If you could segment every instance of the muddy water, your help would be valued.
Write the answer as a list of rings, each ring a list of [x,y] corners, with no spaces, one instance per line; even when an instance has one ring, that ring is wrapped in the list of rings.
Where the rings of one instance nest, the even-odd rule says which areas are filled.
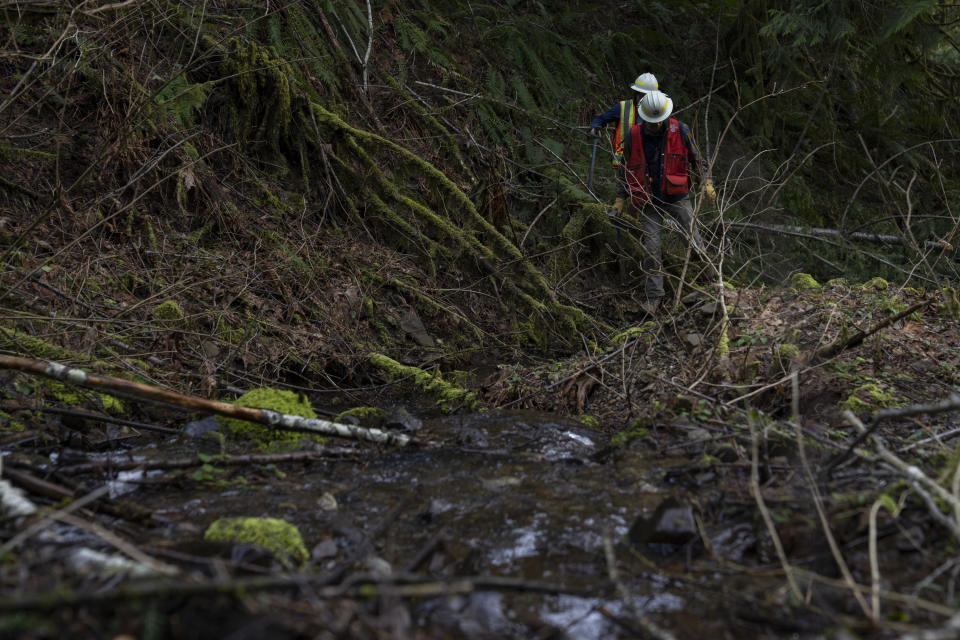
[[[620,450],[615,464],[603,460],[608,438],[573,421],[545,414],[525,412],[491,413],[428,420],[420,434],[450,445],[439,449],[387,449],[372,456],[284,466],[286,476],[260,472],[247,487],[235,482],[225,489],[191,488],[185,493],[138,488],[138,500],[181,527],[171,536],[178,541],[197,535],[219,516],[272,516],[286,519],[299,527],[309,548],[316,548],[313,570],[324,572],[367,542],[378,525],[385,524],[367,559],[354,570],[407,571],[417,557],[416,572],[441,578],[460,576],[505,576],[527,581],[556,583],[575,591],[609,584],[603,538],[611,538],[618,558],[631,554],[625,535],[637,516],[649,516],[670,490],[662,481],[665,469],[681,461],[653,457],[641,451]],[[547,637],[555,629],[564,637],[588,639],[634,637],[614,616],[629,618],[638,611],[674,629],[680,638],[698,635],[703,619],[684,612],[691,604],[691,590],[675,585],[650,567],[619,571],[629,596],[626,600],[609,588],[592,595],[551,595],[523,589],[427,599],[413,607],[414,624],[454,638]],[[189,448],[192,441],[180,439],[169,445]],[[699,602],[695,607],[702,612],[710,608]]]

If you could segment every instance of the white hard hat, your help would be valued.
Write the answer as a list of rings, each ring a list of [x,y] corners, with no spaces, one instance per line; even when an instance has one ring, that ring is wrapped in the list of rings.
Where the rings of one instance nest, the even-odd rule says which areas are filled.
[[[673,108],[673,101],[665,94],[659,91],[651,91],[642,98],[638,106],[638,113],[644,121],[652,123],[658,123],[668,118],[672,112]]]
[[[632,90],[646,94],[647,92],[655,91],[659,89],[658,81],[654,75],[650,73],[644,73],[639,75],[631,86]]]

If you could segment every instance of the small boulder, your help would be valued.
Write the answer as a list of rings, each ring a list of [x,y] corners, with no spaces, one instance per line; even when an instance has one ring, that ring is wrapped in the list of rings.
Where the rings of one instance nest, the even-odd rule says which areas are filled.
[[[400,406],[396,406],[389,409],[386,413],[385,422],[385,426],[389,428],[400,429],[408,431],[419,431],[423,426],[423,421],[412,414],[405,408]]]
[[[399,322],[401,328],[412,337],[421,346],[431,348],[435,346],[435,340],[427,331],[423,323],[414,310],[406,310],[401,315]]]
[[[690,504],[672,496],[665,499],[660,503],[652,516],[648,518],[641,516],[636,519],[628,533],[629,540],[636,545],[668,545],[667,552],[672,552],[677,547],[687,544],[698,537],[698,533],[693,508]]]

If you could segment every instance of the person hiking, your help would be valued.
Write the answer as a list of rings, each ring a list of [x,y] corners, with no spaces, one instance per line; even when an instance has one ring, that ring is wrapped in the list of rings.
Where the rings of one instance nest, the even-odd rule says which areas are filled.
[[[623,140],[624,179],[621,183],[611,214],[623,215],[627,196],[641,223],[644,253],[642,268],[646,276],[645,299],[641,304],[641,310],[649,315],[654,315],[664,295],[661,250],[661,236],[665,212],[677,219],[686,238],[702,256],[704,248],[700,235],[694,225],[693,211],[689,196],[692,172],[703,184],[705,196],[710,203],[716,202],[716,190],[706,172],[706,162],[701,160],[687,124],[670,117],[675,103],[661,91],[653,91],[644,95],[636,109],[641,121],[635,122]]]
[[[635,122],[636,106],[646,93],[659,89],[658,81],[652,73],[643,73],[638,76],[630,88],[635,92],[633,98],[619,102],[611,107],[604,113],[597,116],[591,121],[590,130],[590,136],[599,137],[601,129],[611,122],[618,123],[612,141],[612,165],[615,169],[620,167],[623,159],[622,142],[627,133]]]

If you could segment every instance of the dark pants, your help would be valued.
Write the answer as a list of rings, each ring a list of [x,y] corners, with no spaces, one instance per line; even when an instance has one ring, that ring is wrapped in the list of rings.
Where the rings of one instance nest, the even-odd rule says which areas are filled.
[[[640,213],[643,236],[644,257],[642,266],[646,277],[646,299],[658,299],[664,296],[661,244],[661,235],[664,224],[664,213],[669,214],[677,220],[689,245],[692,238],[694,250],[702,254],[704,250],[702,240],[694,225],[692,206],[689,197],[685,197],[674,203],[647,204]]]

